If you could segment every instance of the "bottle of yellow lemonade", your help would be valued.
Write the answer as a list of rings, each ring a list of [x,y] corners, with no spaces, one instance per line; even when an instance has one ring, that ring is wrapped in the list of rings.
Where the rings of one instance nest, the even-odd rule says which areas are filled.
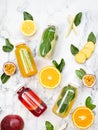
[[[63,87],[63,89],[61,91],[60,95],[59,95],[57,100],[55,104],[56,105],[54,105],[52,110],[53,112],[54,113],[60,117],[63,118],[67,116],[74,102],[77,95],[77,88],[69,84],[68,86]]]
[[[22,43],[16,46],[16,50],[15,51],[16,57],[20,71],[23,77],[28,77],[36,74],[37,72],[36,64],[35,63],[32,53],[30,49],[25,43]]]

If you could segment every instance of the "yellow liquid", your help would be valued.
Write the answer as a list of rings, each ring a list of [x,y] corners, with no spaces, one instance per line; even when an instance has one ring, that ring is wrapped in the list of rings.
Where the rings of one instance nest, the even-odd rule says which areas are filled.
[[[63,110],[63,112],[60,112],[60,108],[59,107],[60,107],[60,105],[62,105],[61,103],[59,106],[57,104],[59,100],[62,98],[62,94],[64,90],[64,88],[62,90],[55,104],[53,107],[52,111],[53,111],[53,113],[55,113],[58,116],[62,118],[65,118],[68,115],[71,108],[72,108],[73,105],[77,96],[77,89],[75,87],[73,87],[75,89],[75,96],[74,96],[73,100],[68,103],[68,107],[67,110],[66,110],[65,111]],[[64,96],[62,100],[66,100],[66,99],[64,99],[64,98],[66,98],[66,94],[65,94],[65,97]],[[70,91],[70,90],[69,91]],[[66,92],[67,93],[67,92]]]
[[[28,77],[36,74],[37,72],[36,64],[35,64],[32,54],[31,50],[24,44],[19,44],[21,45],[16,46],[16,48],[15,52],[18,64],[20,71],[23,77]]]

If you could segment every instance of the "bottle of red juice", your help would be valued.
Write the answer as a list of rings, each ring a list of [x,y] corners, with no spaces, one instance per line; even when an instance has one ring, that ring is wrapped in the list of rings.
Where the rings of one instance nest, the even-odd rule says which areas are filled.
[[[38,117],[47,109],[47,105],[34,93],[31,89],[23,86],[24,87],[22,87],[17,90],[18,98],[22,103],[34,116]]]

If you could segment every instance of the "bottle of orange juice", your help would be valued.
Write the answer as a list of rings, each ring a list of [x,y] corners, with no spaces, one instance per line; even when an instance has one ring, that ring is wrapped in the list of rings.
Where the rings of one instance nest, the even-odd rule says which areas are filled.
[[[32,53],[30,49],[25,43],[20,43],[22,44],[18,44],[16,47],[16,50],[15,51],[16,57],[20,71],[23,77],[28,77],[36,74],[37,72],[37,68],[33,57]]]
[[[72,85],[68,84],[70,85],[63,87],[63,89],[61,91],[60,95],[59,95],[57,100],[53,107],[52,112],[53,110],[53,114],[54,113],[58,116],[62,118],[66,117],[68,114],[70,110],[71,109],[77,95],[77,88]]]

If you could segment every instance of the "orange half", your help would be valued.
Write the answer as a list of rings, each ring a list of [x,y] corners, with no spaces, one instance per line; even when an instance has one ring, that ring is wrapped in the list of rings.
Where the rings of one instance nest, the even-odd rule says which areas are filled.
[[[61,74],[56,68],[51,66],[46,66],[48,67],[44,67],[39,73],[39,80],[41,85],[46,88],[54,88],[58,86],[60,84],[61,80]]]
[[[94,118],[94,113],[92,112],[93,111],[88,108],[84,106],[79,106],[81,107],[76,108],[73,113],[72,115],[72,119],[74,124],[77,128],[84,129],[88,128],[89,127],[93,124]]]
[[[21,25],[21,31],[24,35],[28,36],[32,36],[36,31],[36,25],[34,21],[30,20],[24,20]]]

